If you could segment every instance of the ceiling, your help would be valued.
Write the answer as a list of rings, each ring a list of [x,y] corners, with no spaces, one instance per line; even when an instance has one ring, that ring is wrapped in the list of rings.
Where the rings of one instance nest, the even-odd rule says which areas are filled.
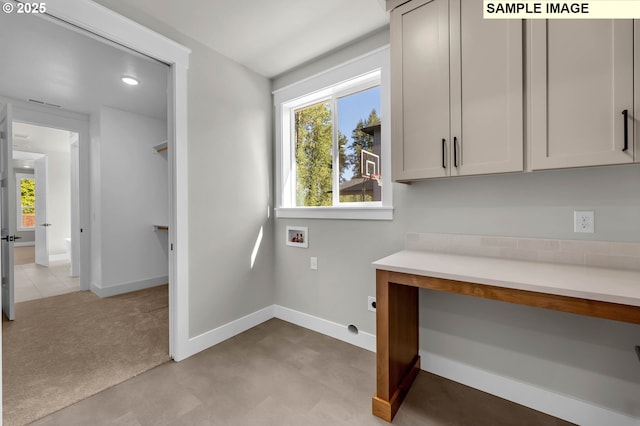
[[[46,103],[51,107],[88,114],[95,112],[103,105],[137,113],[162,120],[166,119],[167,107],[166,93],[167,88],[168,66],[139,54],[104,41],[94,36],[89,36],[72,27],[36,16],[0,13],[0,56],[2,63],[0,67],[0,95],[25,101],[31,99]],[[141,82],[138,86],[125,86],[120,79],[123,74],[135,75]]]
[[[13,128],[13,145],[14,151],[45,153],[55,152],[62,153],[70,153],[70,132],[68,131],[51,128],[24,123],[14,122],[12,126]]]
[[[0,13],[0,95],[21,100],[35,100],[56,108],[88,114],[94,113],[103,105],[166,120],[167,106],[166,95],[168,67],[154,60],[50,18],[42,18],[37,16]],[[272,78],[388,25],[388,15],[384,8],[384,0],[189,0],[177,2],[150,0],[96,0],[100,4],[125,14],[132,9],[158,20],[268,78]],[[140,85],[133,87],[124,85],[119,79],[124,73],[140,78]]]
[[[96,2],[125,14],[133,9],[146,14],[268,78],[272,78],[388,25],[389,20],[384,0],[194,0],[172,1],[142,0],[96,0]]]
[[[70,141],[71,133],[67,131],[17,122],[13,122],[13,167],[19,169],[33,169],[34,165],[34,160],[46,154],[57,153],[70,153]]]

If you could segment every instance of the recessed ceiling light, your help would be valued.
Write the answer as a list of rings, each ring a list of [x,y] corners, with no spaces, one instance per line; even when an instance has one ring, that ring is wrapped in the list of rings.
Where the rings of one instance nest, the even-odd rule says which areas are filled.
[[[134,77],[125,75],[121,79],[125,84],[134,86],[139,84],[139,81],[135,78]]]

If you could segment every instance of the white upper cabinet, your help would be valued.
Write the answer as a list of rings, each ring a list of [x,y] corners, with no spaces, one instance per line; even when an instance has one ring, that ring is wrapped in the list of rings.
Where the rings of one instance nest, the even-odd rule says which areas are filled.
[[[531,166],[532,170],[630,163],[634,160],[634,131],[633,121],[634,89],[633,62],[634,36],[632,20],[536,20],[531,22],[531,36],[529,46],[530,61],[531,143]]]
[[[457,143],[453,150],[454,165],[451,175],[469,175],[523,171],[523,58],[523,22],[519,20],[484,20],[482,12],[482,2],[475,0],[452,1],[452,34],[456,35],[452,40],[452,79],[457,83],[452,85],[452,136]]]
[[[483,20],[482,15],[482,2],[475,0],[414,0],[393,10],[391,15],[393,180],[409,180],[448,176],[523,171],[523,80],[522,21],[506,20]]]

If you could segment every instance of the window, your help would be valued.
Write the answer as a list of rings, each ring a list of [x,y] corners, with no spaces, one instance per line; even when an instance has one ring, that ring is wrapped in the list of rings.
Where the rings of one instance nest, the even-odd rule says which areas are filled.
[[[35,226],[35,180],[34,175],[19,173],[16,174],[17,204],[18,209],[17,222],[17,226],[18,230],[32,230]]]
[[[301,217],[367,219],[392,219],[391,194],[391,183],[389,175],[389,122],[384,120],[388,115],[388,47],[274,93],[277,122],[276,135],[277,145],[277,217]]]

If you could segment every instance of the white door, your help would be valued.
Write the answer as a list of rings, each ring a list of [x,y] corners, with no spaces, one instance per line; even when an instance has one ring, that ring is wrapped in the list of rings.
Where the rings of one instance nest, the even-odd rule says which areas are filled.
[[[12,112],[11,105],[7,104],[0,109],[0,177],[1,187],[0,194],[1,213],[0,217],[2,241],[0,247],[2,290],[2,311],[9,320],[15,320],[14,299],[14,267],[13,263],[14,247],[14,241],[16,229],[16,196],[12,160]]]
[[[34,161],[35,187],[35,198],[36,216],[35,239],[36,244],[35,257],[36,264],[47,267],[49,266],[49,251],[48,230],[50,225],[47,221],[47,207],[46,203],[47,191],[47,158],[46,155]]]
[[[80,228],[80,214],[79,175],[79,134],[75,132],[70,132],[71,156],[71,242],[70,259],[71,263],[70,272],[70,276],[77,277],[80,275],[80,258],[79,254]]]

